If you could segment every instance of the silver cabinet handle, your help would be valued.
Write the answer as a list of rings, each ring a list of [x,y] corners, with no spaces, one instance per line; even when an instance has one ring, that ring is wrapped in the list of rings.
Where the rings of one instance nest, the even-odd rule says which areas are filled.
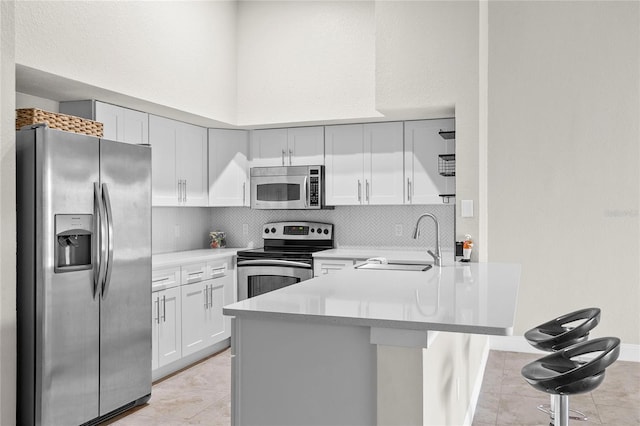
[[[186,203],[187,201],[187,181],[185,178],[183,181],[183,189],[184,187],[183,194],[183,202]]]
[[[210,299],[210,306],[212,309],[213,305],[213,285],[210,285],[209,295]]]
[[[358,187],[357,186],[358,201],[360,202],[362,201],[361,192],[361,181],[359,180],[357,181]]]
[[[156,317],[155,319],[157,324],[161,323],[160,322],[160,318],[159,301],[159,297],[160,296],[156,297],[156,302],[155,300],[156,308]]]
[[[207,285],[204,289],[204,294],[203,292],[204,298],[204,308],[207,309],[208,307],[208,293],[207,295],[208,290],[208,286]]]
[[[290,149],[288,150],[289,158],[289,165],[292,165],[292,149]]]
[[[366,182],[366,201],[369,202],[369,183],[368,179],[364,182]]]
[[[407,178],[407,201],[411,202],[411,183],[410,178]]]
[[[105,207],[106,216],[105,217],[107,225],[107,251],[108,249],[105,271],[105,275],[102,287],[102,298],[104,299],[108,291],[113,265],[114,246],[113,235],[114,234],[113,227],[113,217],[108,187],[105,182],[102,186],[102,196]]]
[[[282,164],[284,167],[285,163],[285,149],[282,149],[281,153],[282,157]]]
[[[163,322],[166,322],[166,297],[167,296],[163,295],[163,311],[162,318]]]
[[[182,198],[181,185],[182,181],[180,180],[178,180],[178,199],[178,203],[180,203]]]
[[[243,182],[242,193],[243,191],[242,197],[243,195],[243,200],[242,204],[244,207],[246,200],[246,182]]]

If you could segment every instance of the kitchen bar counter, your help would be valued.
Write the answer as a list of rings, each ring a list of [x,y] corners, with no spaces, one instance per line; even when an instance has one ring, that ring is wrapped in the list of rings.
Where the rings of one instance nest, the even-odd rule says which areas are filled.
[[[520,265],[491,263],[459,264],[417,272],[348,269],[320,277],[224,307],[224,314],[233,316],[232,325],[232,425],[272,424],[299,425],[471,424],[489,349],[487,335],[511,335],[514,322],[520,274]]]
[[[454,332],[499,335],[510,335],[514,322],[520,271],[519,265],[491,263],[460,263],[454,266],[434,267],[426,272],[350,269],[334,274],[326,275],[253,298],[242,301],[224,308],[225,315],[255,318],[268,318],[297,321],[312,321],[338,324],[413,330]]]

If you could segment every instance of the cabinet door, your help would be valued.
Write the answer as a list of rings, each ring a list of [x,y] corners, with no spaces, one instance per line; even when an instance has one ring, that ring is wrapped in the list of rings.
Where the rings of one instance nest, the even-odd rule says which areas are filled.
[[[181,332],[181,300],[180,287],[176,287],[155,293],[159,295],[160,319],[158,329],[158,366],[161,367],[175,361],[180,359],[182,355],[181,348],[182,337]]]
[[[152,115],[149,118],[149,128],[150,140],[152,148],[152,205],[157,206],[175,206],[179,205],[178,178],[176,171],[176,130],[175,121]]]
[[[439,194],[455,193],[455,178],[442,176],[438,171],[438,154],[455,154],[455,142],[451,140],[444,140],[439,134],[439,130],[454,131],[454,119],[440,119],[438,120],[425,120],[405,122],[405,203],[414,204],[441,204],[442,200]]]
[[[205,128],[180,122],[177,122],[176,159],[176,164],[178,179],[183,180],[183,186],[182,190],[187,192],[184,195],[182,205],[189,206],[208,206],[208,173],[207,168],[208,153],[207,132]]]
[[[204,281],[193,284],[185,285],[181,286],[182,298],[182,355],[186,356],[204,348],[206,346],[205,337],[206,339],[205,325],[208,300],[208,285],[209,281]]]
[[[134,110],[123,108],[123,114],[124,122],[122,134],[122,142],[134,144],[149,144],[149,115],[146,113]]]
[[[327,205],[358,205],[362,203],[364,186],[363,171],[363,125],[359,124],[349,125],[329,126],[325,127],[325,171],[326,183],[325,188]]]
[[[285,157],[285,161],[286,165],[324,165],[324,127],[319,126],[315,127],[305,127],[291,128],[287,129],[287,151]]]
[[[287,158],[287,129],[266,129],[262,130],[255,130],[251,131],[251,167],[258,167],[281,166],[285,166],[285,158]]]
[[[248,157],[249,143],[248,132],[243,130],[209,129],[209,206],[246,206],[250,205],[248,175]]]
[[[103,123],[103,135],[104,139],[123,142],[124,137],[124,109],[120,107],[111,104],[100,102],[95,102],[95,121]]]
[[[214,344],[228,337],[225,327],[225,318],[223,314],[223,307],[225,304],[225,298],[228,286],[226,283],[233,278],[229,276],[225,276],[220,278],[208,281],[209,291],[209,307],[206,316],[206,333],[209,344]]]
[[[403,204],[403,122],[390,122],[386,123],[364,124],[364,203],[374,205]]]

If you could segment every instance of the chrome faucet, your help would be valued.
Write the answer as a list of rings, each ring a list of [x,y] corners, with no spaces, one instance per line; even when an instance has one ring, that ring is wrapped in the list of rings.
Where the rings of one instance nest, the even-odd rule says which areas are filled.
[[[439,230],[439,224],[437,218],[433,214],[429,213],[423,213],[418,219],[416,223],[415,228],[413,235],[413,239],[417,239],[420,233],[419,227],[421,220],[425,217],[429,217],[433,220],[435,224],[436,242],[436,249],[435,254],[432,250],[428,250],[428,252],[434,259],[436,266],[441,266],[441,252]]]

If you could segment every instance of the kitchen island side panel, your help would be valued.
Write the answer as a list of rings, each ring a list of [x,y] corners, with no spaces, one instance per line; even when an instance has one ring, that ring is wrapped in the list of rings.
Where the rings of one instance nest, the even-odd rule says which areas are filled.
[[[232,425],[346,425],[376,425],[376,346],[370,344],[370,327],[336,325],[302,321],[285,321],[274,319],[256,319],[235,317],[233,321],[232,358]]]

